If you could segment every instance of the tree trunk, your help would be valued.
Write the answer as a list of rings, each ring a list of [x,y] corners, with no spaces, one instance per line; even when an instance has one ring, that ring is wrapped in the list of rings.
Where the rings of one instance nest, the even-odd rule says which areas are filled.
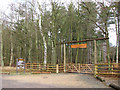
[[[41,35],[43,40],[44,48],[44,64],[47,64],[47,45],[44,34],[43,34],[41,25],[42,15],[38,16],[40,17],[39,20],[39,26]]]
[[[11,38],[10,36],[11,42],[11,53],[10,62],[9,66],[11,66],[13,62],[13,45],[12,34],[12,30],[11,32]]]
[[[53,45],[53,41],[52,44],[52,62],[51,60],[52,64],[56,64],[56,46]]]
[[[75,62],[77,66],[78,58],[78,54],[79,48],[77,48],[76,60]],[[79,32],[76,33],[78,33],[77,40],[78,42],[79,40]]]
[[[0,58],[1,62],[0,60],[2,68],[4,66],[3,55],[3,44],[2,35],[3,25],[0,26],[1,27],[0,36],[0,41],[1,43],[0,44],[1,48],[0,46],[1,50],[0,49],[1,56],[0,54],[1,57]]]
[[[38,40],[37,29],[36,30],[36,52],[37,62],[38,64]]]
[[[114,9],[114,15],[115,23],[116,35],[116,63],[118,63],[118,44],[119,46],[118,37],[118,31],[117,26],[116,13]]]
[[[31,56],[32,44],[32,42],[30,38],[29,49],[29,54],[28,59],[29,57],[29,62],[32,63]],[[32,35],[31,36],[32,38]]]

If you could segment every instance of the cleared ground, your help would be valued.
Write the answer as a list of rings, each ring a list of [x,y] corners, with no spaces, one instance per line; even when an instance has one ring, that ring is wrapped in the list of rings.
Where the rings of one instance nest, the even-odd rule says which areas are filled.
[[[2,87],[5,88],[110,88],[106,86],[103,83],[98,80],[97,80],[92,76],[94,75],[80,74],[73,74],[69,73],[71,74],[67,73],[69,74],[47,74],[31,75],[3,75],[2,78]]]

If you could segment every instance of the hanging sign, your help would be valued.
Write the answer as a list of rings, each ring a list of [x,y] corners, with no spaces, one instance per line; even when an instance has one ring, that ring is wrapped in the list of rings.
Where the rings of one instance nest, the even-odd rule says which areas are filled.
[[[86,44],[81,44],[71,45],[71,48],[87,48],[87,44],[85,43]]]

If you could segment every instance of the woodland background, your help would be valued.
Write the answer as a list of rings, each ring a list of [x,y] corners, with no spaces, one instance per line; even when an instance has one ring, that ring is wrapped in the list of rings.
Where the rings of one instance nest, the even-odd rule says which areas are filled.
[[[109,28],[110,24],[115,24],[116,34],[116,38],[118,34],[118,24],[117,26],[118,18],[117,19],[118,11],[118,3],[112,2],[111,2],[107,5],[103,3],[97,2],[80,2],[79,0],[75,2],[76,4],[72,2],[66,5],[64,3],[55,1],[50,1],[50,4],[44,3],[40,4],[35,0],[30,1],[27,1],[23,3],[13,3],[9,6],[11,11],[9,15],[6,15],[3,11],[2,15],[1,20],[0,26],[1,25],[1,50],[1,59],[2,65],[4,65],[15,66],[17,57],[18,58],[23,58],[27,61],[25,62],[34,63],[45,63],[43,64],[50,63],[54,64],[59,63],[63,63],[64,56],[63,55],[64,49],[63,45],[55,45],[58,43],[62,42],[75,41],[89,39],[105,37],[109,37],[109,31],[108,26]],[[66,55],[67,63],[93,63],[94,57],[94,42],[93,41],[89,42],[84,42],[88,44],[86,49],[79,49],[81,48],[73,49],[69,46],[71,45],[66,44]],[[112,46],[109,42],[109,40],[100,40],[102,41],[97,41],[97,61],[98,63],[103,62],[117,62],[118,54],[117,55],[118,47],[114,46]]]

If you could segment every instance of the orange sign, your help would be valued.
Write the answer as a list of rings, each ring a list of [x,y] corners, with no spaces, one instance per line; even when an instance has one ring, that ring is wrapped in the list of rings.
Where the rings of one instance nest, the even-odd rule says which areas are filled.
[[[87,48],[87,44],[77,44],[75,45],[71,45],[71,48]]]

